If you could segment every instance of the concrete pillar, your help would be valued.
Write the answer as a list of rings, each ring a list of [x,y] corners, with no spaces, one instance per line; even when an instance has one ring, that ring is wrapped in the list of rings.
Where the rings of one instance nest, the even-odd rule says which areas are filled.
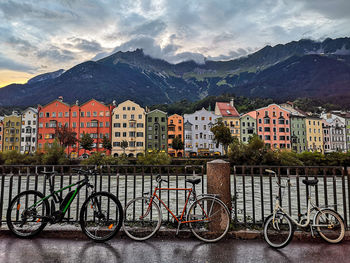
[[[231,198],[230,175],[230,163],[219,159],[207,162],[207,194],[220,194],[220,200],[224,202],[231,212]],[[214,225],[213,225],[213,228],[219,227]]]

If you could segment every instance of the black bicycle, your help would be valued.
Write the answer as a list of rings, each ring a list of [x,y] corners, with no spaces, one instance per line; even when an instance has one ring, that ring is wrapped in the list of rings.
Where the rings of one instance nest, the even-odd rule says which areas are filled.
[[[90,193],[80,209],[80,223],[82,231],[91,239],[97,242],[103,242],[114,237],[121,227],[123,219],[123,210],[120,202],[115,195],[108,192],[95,192],[93,185],[89,183],[89,176],[97,175],[96,171],[92,170],[72,169],[81,175],[84,175],[84,179],[60,189],[56,191],[54,189],[54,177],[57,172],[42,172],[45,176],[45,181],[49,180],[50,194],[45,197],[41,192],[33,190],[28,190],[20,193],[15,197],[11,201],[7,211],[7,224],[9,228],[16,236],[24,238],[32,237],[40,233],[48,223],[53,224],[70,220],[65,217],[66,213],[75,198],[79,193],[82,187],[87,186],[87,189]],[[63,199],[58,193],[75,186],[77,186],[75,190],[69,192]],[[48,199],[52,200],[50,206]],[[55,208],[58,204],[58,209]]]

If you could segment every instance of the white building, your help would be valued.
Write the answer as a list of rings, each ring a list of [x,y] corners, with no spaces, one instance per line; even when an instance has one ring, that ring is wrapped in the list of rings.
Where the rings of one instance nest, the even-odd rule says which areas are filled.
[[[21,136],[21,144],[20,151],[22,154],[27,153],[33,153],[36,151],[37,137],[37,113],[38,113],[37,109],[30,107],[29,106],[22,114]]]
[[[185,156],[208,155],[223,155],[223,148],[220,144],[219,147],[216,147],[216,143],[214,139],[214,136],[210,129],[217,121],[220,116],[216,115],[213,112],[202,109],[192,114],[184,114],[184,125],[185,147]]]
[[[329,137],[330,141],[329,144],[330,148],[328,152],[337,152],[335,151],[345,152],[347,151],[346,136],[346,131],[345,120],[344,118],[337,115],[330,113],[326,113],[328,114],[322,114],[321,116],[326,122],[329,126]]]

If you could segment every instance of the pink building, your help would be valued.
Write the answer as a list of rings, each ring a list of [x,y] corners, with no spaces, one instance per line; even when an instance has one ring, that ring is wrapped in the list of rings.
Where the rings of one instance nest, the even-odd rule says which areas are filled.
[[[257,133],[262,140],[273,149],[291,149],[290,134],[290,112],[276,104],[271,104],[266,107],[262,108],[256,110],[257,116]]]

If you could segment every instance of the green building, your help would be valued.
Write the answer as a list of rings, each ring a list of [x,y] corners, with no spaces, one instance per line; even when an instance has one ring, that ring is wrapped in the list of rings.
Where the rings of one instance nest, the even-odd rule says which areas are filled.
[[[167,113],[157,109],[154,110],[147,113],[146,114],[146,151],[150,152],[153,151],[157,150],[158,151],[167,152],[168,149],[167,144],[168,144],[167,139]]]
[[[306,151],[307,151],[306,127],[305,122],[305,116],[300,115],[302,114],[297,115],[292,113],[290,116],[291,139],[291,141],[292,151],[299,153]]]
[[[248,143],[250,138],[251,137],[255,134],[257,134],[256,125],[256,111],[252,111],[245,114],[240,117],[240,136],[241,142],[246,143]]]

